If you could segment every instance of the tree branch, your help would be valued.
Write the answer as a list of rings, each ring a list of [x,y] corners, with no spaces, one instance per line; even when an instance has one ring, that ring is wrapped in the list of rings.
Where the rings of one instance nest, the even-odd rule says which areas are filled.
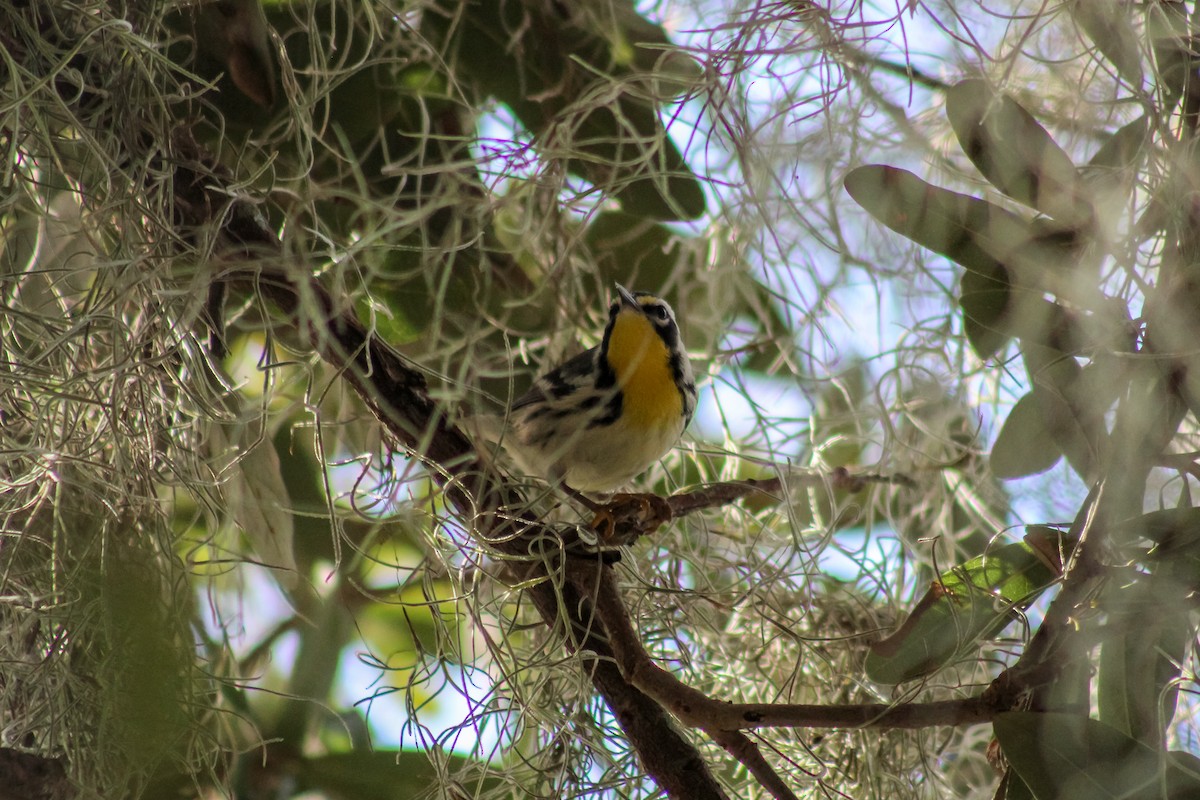
[[[611,710],[651,776],[671,797],[704,800],[726,797],[697,749],[677,730],[666,711],[688,726],[700,729],[742,763],[779,800],[794,800],[795,796],[742,730],[774,727],[905,728],[988,722],[1010,695],[997,692],[964,699],[931,703],[826,705],[725,703],[693,689],[653,662],[643,648],[618,591],[611,567],[593,556],[582,558],[575,548],[575,532],[550,529],[528,511],[524,496],[496,476],[471,443],[430,397],[423,374],[366,329],[351,311],[341,311],[327,290],[305,272],[235,266],[222,279],[254,290],[290,316],[322,359],[338,368],[400,445],[427,462],[453,508],[479,539],[508,561],[508,569],[526,589],[544,623],[553,630],[563,624],[569,649],[582,654],[596,689]],[[201,226],[220,220],[224,258],[261,265],[264,254],[276,260],[282,255],[279,241],[250,204],[225,194],[212,182],[220,170],[195,151],[196,165],[177,167],[177,206],[186,225]],[[759,493],[777,495],[785,489],[784,478],[715,484],[664,499],[672,516],[681,516]],[[908,478],[852,474],[841,468],[830,474],[789,476],[791,482],[831,483],[850,491],[860,491],[867,482],[911,483]],[[536,552],[547,540],[558,543],[550,553]],[[553,577],[565,568],[568,580],[556,586]]]
[[[778,800],[800,800],[763,756],[757,744],[747,736],[739,731],[707,731],[710,737],[747,768],[751,775]]]
[[[827,485],[850,492],[861,492],[868,483],[887,483],[911,487],[916,485],[908,476],[869,473],[854,474],[842,466],[826,474],[808,471],[767,479],[752,479],[716,483],[665,497],[640,494],[617,494],[608,503],[595,503],[576,493],[574,498],[598,513],[592,525],[606,546],[630,546],[640,537],[651,534],[662,525],[676,518],[701,510],[725,505],[755,494],[762,494],[781,501],[785,491],[802,485],[821,486]]]
[[[766,703],[730,703],[715,699],[688,685],[654,663],[641,645],[620,595],[611,569],[597,571],[573,571],[570,576],[584,594],[593,598],[598,616],[608,634],[608,642],[621,671],[631,683],[656,700],[686,725],[707,731],[724,731],[778,727],[801,728],[817,727],[840,728],[920,728],[941,725],[964,725],[988,722],[998,713],[1009,708],[1004,704],[1009,696],[993,692],[963,699],[925,703],[818,705]]]
[[[910,487],[915,484],[908,476],[852,473],[844,467],[837,467],[827,475],[816,473],[789,474],[787,478],[753,479],[712,484],[696,490],[671,495],[667,501],[674,516],[682,516],[692,512],[726,504],[756,493],[777,497],[783,492],[785,485],[800,485],[807,484],[817,486],[828,484],[834,488],[854,492],[860,491],[869,483],[891,483]]]
[[[627,682],[612,661],[610,651],[571,586],[562,587],[561,601],[551,579],[552,562],[531,556],[530,544],[559,537],[528,512],[523,496],[489,470],[465,435],[457,429],[429,396],[424,376],[384,342],[370,333],[350,311],[340,311],[328,291],[301,267],[292,272],[239,266],[230,269],[223,279],[252,287],[293,318],[322,359],[339,369],[403,449],[433,465],[430,473],[443,488],[451,505],[482,541],[502,555],[513,558],[532,585],[526,590],[546,625],[552,629],[565,620],[573,649],[594,654],[586,657],[594,686],[608,705],[649,774],[670,797],[682,800],[725,800],[726,796],[695,746],[685,738],[658,704]],[[176,167],[175,184],[177,221],[188,230],[218,224],[221,240],[217,253],[224,259],[247,264],[279,259],[283,253],[280,242],[251,203],[232,194],[228,174],[185,135],[174,144],[184,158]],[[317,315],[304,315],[304,310],[316,305]]]

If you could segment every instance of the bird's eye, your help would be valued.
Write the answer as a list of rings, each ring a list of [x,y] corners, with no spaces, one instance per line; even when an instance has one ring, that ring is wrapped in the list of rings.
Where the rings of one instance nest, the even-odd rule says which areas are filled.
[[[661,305],[656,305],[651,308],[651,312],[653,316],[660,320],[666,320],[668,316],[666,308]]]

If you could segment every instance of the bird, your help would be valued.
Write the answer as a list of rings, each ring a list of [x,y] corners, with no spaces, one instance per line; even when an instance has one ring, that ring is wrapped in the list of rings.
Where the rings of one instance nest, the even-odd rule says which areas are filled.
[[[648,292],[630,291],[617,283],[601,342],[536,378],[530,390],[511,404],[500,444],[522,472],[559,484],[571,494],[611,492],[626,485],[674,447],[690,422],[696,407],[697,394],[693,373],[672,308],[665,300]]]

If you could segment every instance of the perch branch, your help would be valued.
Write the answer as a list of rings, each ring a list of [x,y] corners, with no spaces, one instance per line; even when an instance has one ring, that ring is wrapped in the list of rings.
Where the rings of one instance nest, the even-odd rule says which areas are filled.
[[[785,486],[806,483],[816,486],[828,484],[834,488],[854,492],[860,491],[869,483],[888,483],[912,486],[912,480],[904,476],[891,476],[875,474],[855,474],[843,467],[837,467],[827,475],[811,473],[790,474],[787,478],[753,479],[718,483],[668,497],[667,502],[674,516],[682,516],[696,511],[727,504],[751,495],[759,493],[778,498]]]
[[[227,282],[250,285],[293,318],[317,353],[340,371],[393,436],[407,450],[436,466],[430,472],[441,484],[450,503],[486,544],[521,564],[532,584],[526,590],[546,625],[554,630],[564,619],[576,649],[596,654],[587,658],[595,688],[611,710],[648,773],[670,797],[691,800],[725,800],[726,795],[700,755],[657,703],[627,682],[611,659],[607,645],[581,611],[585,604],[565,590],[561,598],[552,585],[549,563],[531,558],[527,548],[533,539],[554,537],[537,519],[523,511],[525,498],[490,472],[471,444],[429,397],[424,376],[361,324],[352,311],[340,311],[329,292],[301,267],[288,272],[261,267],[233,267],[224,278]],[[176,166],[175,184],[177,221],[187,230],[219,224],[219,256],[225,260],[257,265],[282,258],[282,245],[251,203],[229,192],[230,175],[184,135],[174,145],[182,159]],[[318,314],[301,313],[315,306]]]

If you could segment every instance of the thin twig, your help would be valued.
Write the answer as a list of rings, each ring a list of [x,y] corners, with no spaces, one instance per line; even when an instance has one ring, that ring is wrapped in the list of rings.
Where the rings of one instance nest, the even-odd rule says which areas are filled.
[[[855,474],[843,467],[837,467],[828,474],[810,473],[791,473],[786,478],[752,479],[711,484],[698,489],[672,495],[665,499],[676,517],[700,510],[725,505],[753,494],[764,494],[778,499],[785,485],[797,486],[807,484],[817,486],[829,484],[834,488],[854,492],[861,491],[868,483],[887,483],[911,487],[915,484],[909,477],[900,475],[883,475],[875,473]]]
[[[575,498],[597,514],[592,524],[606,545],[630,545],[642,536],[648,535],[673,519],[701,510],[723,506],[752,495],[761,494],[780,501],[786,487],[813,486],[828,486],[850,492],[860,492],[870,483],[883,483],[912,487],[916,483],[906,476],[871,473],[852,473],[844,467],[839,467],[826,474],[803,472],[767,479],[752,479],[716,483],[665,497],[651,494],[618,494],[608,503],[598,504],[581,496]]]

